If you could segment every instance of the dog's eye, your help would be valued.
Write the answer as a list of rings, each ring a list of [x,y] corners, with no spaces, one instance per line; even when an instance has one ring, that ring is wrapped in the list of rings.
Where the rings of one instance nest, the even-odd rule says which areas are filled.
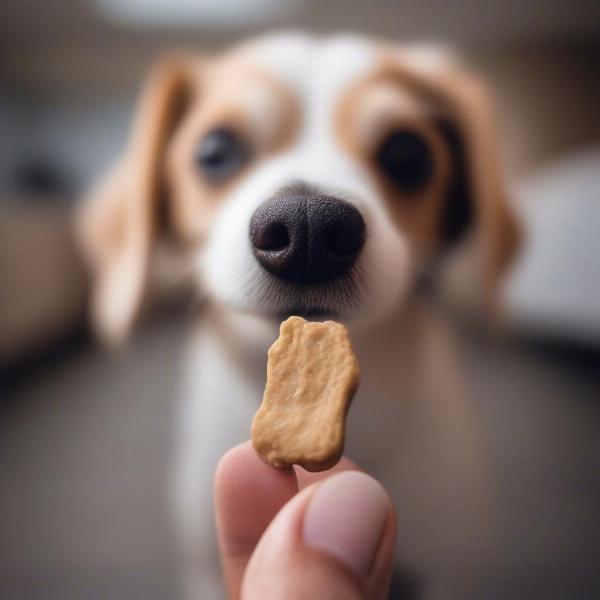
[[[206,178],[212,182],[220,182],[226,179],[240,169],[248,158],[248,149],[241,139],[231,130],[220,126],[206,134],[200,141],[195,158],[196,164]]]
[[[416,133],[406,130],[400,130],[392,133],[385,138],[376,153],[375,158],[376,163],[383,173],[399,188],[405,192],[415,192],[424,186],[431,178],[433,171],[433,160],[429,146],[423,138]]]

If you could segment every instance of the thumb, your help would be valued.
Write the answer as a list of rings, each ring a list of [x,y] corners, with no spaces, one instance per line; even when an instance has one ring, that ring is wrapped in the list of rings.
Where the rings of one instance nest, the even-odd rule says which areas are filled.
[[[248,565],[242,584],[242,599],[249,600],[280,598],[293,599],[310,598],[316,600],[334,598],[385,598],[389,584],[395,534],[395,519],[392,506],[386,493],[378,482],[362,472],[346,471],[332,476],[301,491],[281,509],[261,538]]]

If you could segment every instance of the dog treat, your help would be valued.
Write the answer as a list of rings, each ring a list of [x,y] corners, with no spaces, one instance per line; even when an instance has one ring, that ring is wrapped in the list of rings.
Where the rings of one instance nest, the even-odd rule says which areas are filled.
[[[359,375],[358,363],[352,350],[346,327],[333,321],[310,322],[293,315],[281,324],[279,337],[268,351],[267,380],[262,403],[253,420],[252,429],[253,446],[262,458],[275,467],[288,467],[296,463],[309,471],[320,471],[333,467],[339,460],[343,451],[346,412],[358,385]]]

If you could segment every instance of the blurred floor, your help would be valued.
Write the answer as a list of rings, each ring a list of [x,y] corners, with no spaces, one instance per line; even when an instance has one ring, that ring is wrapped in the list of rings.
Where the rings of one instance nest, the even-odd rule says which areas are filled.
[[[134,340],[131,351],[116,359],[91,346],[72,355],[51,370],[39,372],[14,389],[2,412],[0,436],[0,598],[10,600],[176,599],[177,581],[168,516],[166,485],[173,409],[176,401],[177,373],[185,326],[182,319],[172,318],[148,324]],[[478,581],[469,582],[469,598],[588,599],[600,597],[600,574],[596,568],[600,550],[600,380],[595,356],[575,357],[530,346],[491,345],[476,337],[470,339],[467,365],[484,413],[500,500],[497,507],[500,526],[494,562]]]
[[[92,346],[72,356],[52,370],[41,373],[14,390],[0,420],[0,598],[10,600],[164,599],[177,597],[172,539],[168,518],[167,478],[172,414],[176,395],[176,376],[183,336],[182,323],[167,320],[154,323],[134,337],[131,350],[116,358]]]
[[[471,598],[500,599],[565,599],[590,600],[600,598],[600,513],[600,357],[597,351],[525,343],[518,345],[492,345],[472,339],[469,351],[469,370],[477,397],[481,404],[492,458],[493,479],[498,500],[496,505],[498,542],[495,563],[476,585]]]

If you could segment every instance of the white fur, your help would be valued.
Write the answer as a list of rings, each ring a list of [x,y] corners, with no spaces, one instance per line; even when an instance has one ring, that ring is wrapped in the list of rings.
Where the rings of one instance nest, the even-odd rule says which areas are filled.
[[[349,416],[348,451],[351,457],[383,481],[399,511],[399,555],[405,563],[425,573],[430,581],[443,586],[446,574],[444,561],[457,550],[475,557],[481,532],[479,521],[482,477],[475,411],[464,398],[448,359],[447,341],[440,328],[420,307],[403,303],[412,270],[409,246],[401,231],[393,225],[380,198],[361,167],[345,153],[334,138],[332,111],[344,90],[375,66],[372,45],[362,38],[347,36],[321,41],[299,34],[268,37],[245,51],[253,54],[260,66],[289,86],[300,101],[302,113],[301,133],[286,152],[260,164],[224,199],[207,241],[197,258],[199,283],[211,300],[211,307],[199,325],[191,346],[187,383],[180,417],[175,482],[178,527],[183,535],[189,597],[200,599],[217,598],[221,591],[212,515],[212,478],[217,461],[227,449],[249,437],[251,419],[261,400],[268,346],[277,335],[276,323],[261,315],[264,301],[259,292],[268,282],[252,254],[248,236],[249,221],[255,209],[282,186],[300,180],[350,201],[362,213],[367,229],[367,242],[357,264],[365,279],[356,304],[342,309],[340,318],[350,325],[362,372],[362,385]],[[440,63],[426,56],[428,66]]]

